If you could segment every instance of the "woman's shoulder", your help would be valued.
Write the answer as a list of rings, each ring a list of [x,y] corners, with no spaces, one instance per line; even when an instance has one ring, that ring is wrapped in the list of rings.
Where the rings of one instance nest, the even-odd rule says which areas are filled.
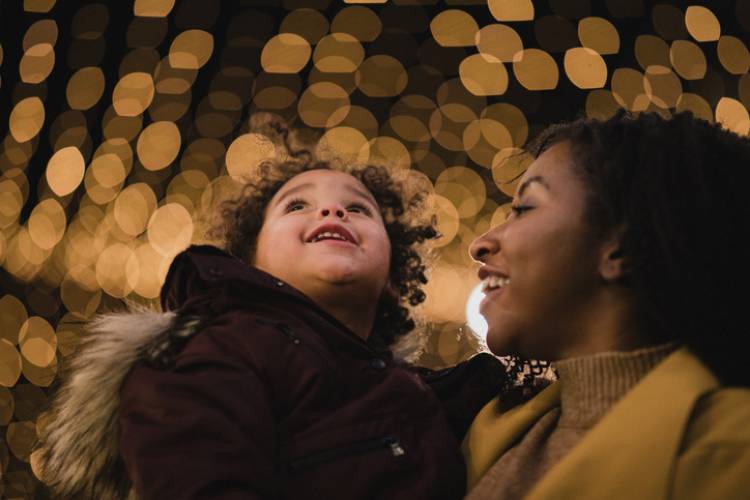
[[[685,448],[722,446],[732,443],[744,444],[750,453],[750,408],[750,388],[738,387],[721,387],[703,396],[696,404],[689,422],[685,438]]]

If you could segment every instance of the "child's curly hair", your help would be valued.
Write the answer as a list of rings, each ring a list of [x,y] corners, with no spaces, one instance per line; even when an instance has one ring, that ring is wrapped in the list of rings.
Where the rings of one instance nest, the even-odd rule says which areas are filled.
[[[389,171],[384,167],[368,165],[363,167],[344,169],[366,187],[376,200],[391,244],[390,268],[389,272],[390,284],[384,291],[379,302],[372,333],[367,342],[374,348],[386,354],[390,352],[389,347],[400,337],[413,330],[415,326],[409,306],[415,306],[426,300],[422,286],[427,283],[426,271],[422,251],[417,245],[438,236],[434,218],[428,223],[413,223],[409,216],[422,208],[428,194],[424,189],[409,195],[394,182]],[[308,149],[293,150],[289,144],[289,131],[283,126],[275,129],[281,137],[288,152],[287,159],[261,162],[254,182],[246,184],[238,197],[223,202],[220,209],[220,223],[210,232],[223,240],[227,252],[248,262],[253,260],[257,238],[263,224],[267,205],[284,184],[297,175],[310,170],[335,168],[330,162],[316,159]]]

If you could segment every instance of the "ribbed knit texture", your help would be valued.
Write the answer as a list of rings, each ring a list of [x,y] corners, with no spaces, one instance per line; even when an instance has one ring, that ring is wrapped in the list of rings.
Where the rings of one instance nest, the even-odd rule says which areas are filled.
[[[676,348],[674,343],[626,352],[610,352],[558,361],[554,365],[558,372],[561,389],[561,406],[551,410],[536,422],[519,443],[506,452],[488,471],[466,498],[472,500],[488,499],[497,500],[516,500],[524,497],[552,466],[560,461],[621,397],[662,360]]]

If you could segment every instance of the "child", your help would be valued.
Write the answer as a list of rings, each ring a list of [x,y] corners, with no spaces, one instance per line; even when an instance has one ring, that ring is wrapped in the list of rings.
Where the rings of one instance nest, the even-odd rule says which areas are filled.
[[[246,187],[242,197],[224,207],[226,252],[210,246],[192,246],[174,259],[161,293],[163,313],[112,316],[100,320],[72,368],[72,374],[59,393],[41,442],[42,477],[58,494],[94,498],[227,498],[460,498],[465,490],[465,474],[458,446],[474,414],[496,393],[505,369],[486,353],[443,373],[414,368],[393,358],[389,346],[415,328],[408,307],[424,301],[425,268],[415,245],[437,235],[433,226],[407,223],[403,197],[385,169],[372,166],[348,172],[337,171],[303,153],[292,154],[286,162],[262,164],[262,182]]]

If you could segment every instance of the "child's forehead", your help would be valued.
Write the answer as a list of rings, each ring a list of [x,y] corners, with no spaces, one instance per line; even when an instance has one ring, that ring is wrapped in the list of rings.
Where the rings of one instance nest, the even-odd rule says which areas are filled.
[[[373,195],[361,181],[349,173],[331,170],[318,169],[303,172],[294,176],[284,184],[277,194],[277,198],[281,198],[287,193],[291,191],[298,192],[303,192],[308,190],[325,189],[335,189],[340,188],[343,190],[358,194],[374,202],[376,201]]]

